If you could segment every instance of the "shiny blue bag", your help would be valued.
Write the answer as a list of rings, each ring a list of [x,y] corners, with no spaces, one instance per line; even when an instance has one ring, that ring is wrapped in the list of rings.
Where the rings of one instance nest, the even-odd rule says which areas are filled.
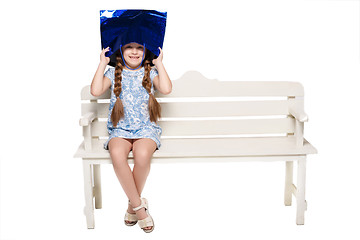
[[[100,19],[101,41],[102,48],[110,47],[110,51],[105,54],[106,57],[110,57],[109,65],[115,66],[116,62],[116,56],[121,46],[133,42],[135,42],[144,46],[152,53],[152,59],[160,54],[159,46],[162,50],[164,40],[166,24],[167,12],[161,12],[154,10],[100,10]]]

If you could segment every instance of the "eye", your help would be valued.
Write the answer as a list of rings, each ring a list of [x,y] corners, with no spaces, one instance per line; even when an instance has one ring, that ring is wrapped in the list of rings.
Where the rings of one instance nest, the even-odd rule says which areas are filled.
[[[137,48],[142,50],[144,48],[140,46]]]

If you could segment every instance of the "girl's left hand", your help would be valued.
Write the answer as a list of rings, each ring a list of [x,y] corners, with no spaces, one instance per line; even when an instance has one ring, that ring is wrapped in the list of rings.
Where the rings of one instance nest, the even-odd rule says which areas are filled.
[[[152,60],[152,62],[156,67],[157,65],[162,63],[163,56],[163,52],[161,48],[159,47],[160,52],[159,56],[155,59]]]

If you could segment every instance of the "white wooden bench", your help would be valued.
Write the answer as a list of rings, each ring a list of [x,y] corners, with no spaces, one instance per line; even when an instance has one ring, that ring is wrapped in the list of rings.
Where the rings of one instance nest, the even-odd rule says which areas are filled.
[[[171,94],[166,95],[156,92],[156,97],[161,105],[162,111],[162,117],[159,123],[163,130],[161,138],[162,147],[154,153],[152,163],[207,162],[262,161],[284,161],[286,165],[284,202],[287,207],[292,204],[292,193],[296,197],[297,203],[296,223],[300,225],[304,224],[304,213],[307,207],[305,196],[306,154],[314,154],[318,152],[303,136],[304,122],[308,121],[308,117],[304,111],[304,93],[303,86],[297,82],[273,81],[219,81],[206,78],[196,71],[188,71],[180,79],[172,81],[173,87]],[[79,147],[74,157],[83,158],[83,165],[85,196],[86,204],[84,210],[88,228],[94,228],[94,204],[93,200],[95,197],[95,208],[100,209],[102,205],[100,170],[100,164],[111,163],[109,152],[103,149],[103,144],[108,136],[106,125],[110,94],[110,90],[98,97],[90,95],[90,86],[85,86],[81,92],[82,103],[80,124],[83,128],[84,140]],[[293,161],[298,162],[297,173],[297,187],[293,183]],[[129,163],[134,163],[132,152],[129,152]]]

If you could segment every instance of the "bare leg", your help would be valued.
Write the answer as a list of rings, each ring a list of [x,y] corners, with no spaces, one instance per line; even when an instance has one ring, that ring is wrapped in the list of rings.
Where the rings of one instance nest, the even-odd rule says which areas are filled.
[[[150,171],[151,161],[152,156],[154,152],[156,149],[156,143],[151,139],[147,138],[144,138],[140,139],[136,139],[133,143],[134,165],[133,174],[137,189],[141,197],[141,194],[143,190],[148,176]]]
[[[156,149],[156,143],[152,139],[146,138],[140,139],[134,139],[133,143],[133,147],[134,163],[133,175],[139,195],[141,196],[142,191],[145,185],[145,183],[150,171],[151,159],[153,154]],[[144,210],[143,213],[137,210],[138,219],[143,219],[147,217],[147,215]],[[133,205],[129,205],[128,213],[135,213],[132,209]],[[151,227],[148,227],[144,229],[151,229]]]
[[[109,150],[114,170],[119,181],[125,193],[133,206],[139,206],[141,203],[140,196],[137,190],[133,176],[130,167],[128,163],[128,155],[132,147],[132,140],[130,139],[118,138],[114,138],[109,141]],[[144,209],[142,209],[137,212],[142,212],[146,214]]]

